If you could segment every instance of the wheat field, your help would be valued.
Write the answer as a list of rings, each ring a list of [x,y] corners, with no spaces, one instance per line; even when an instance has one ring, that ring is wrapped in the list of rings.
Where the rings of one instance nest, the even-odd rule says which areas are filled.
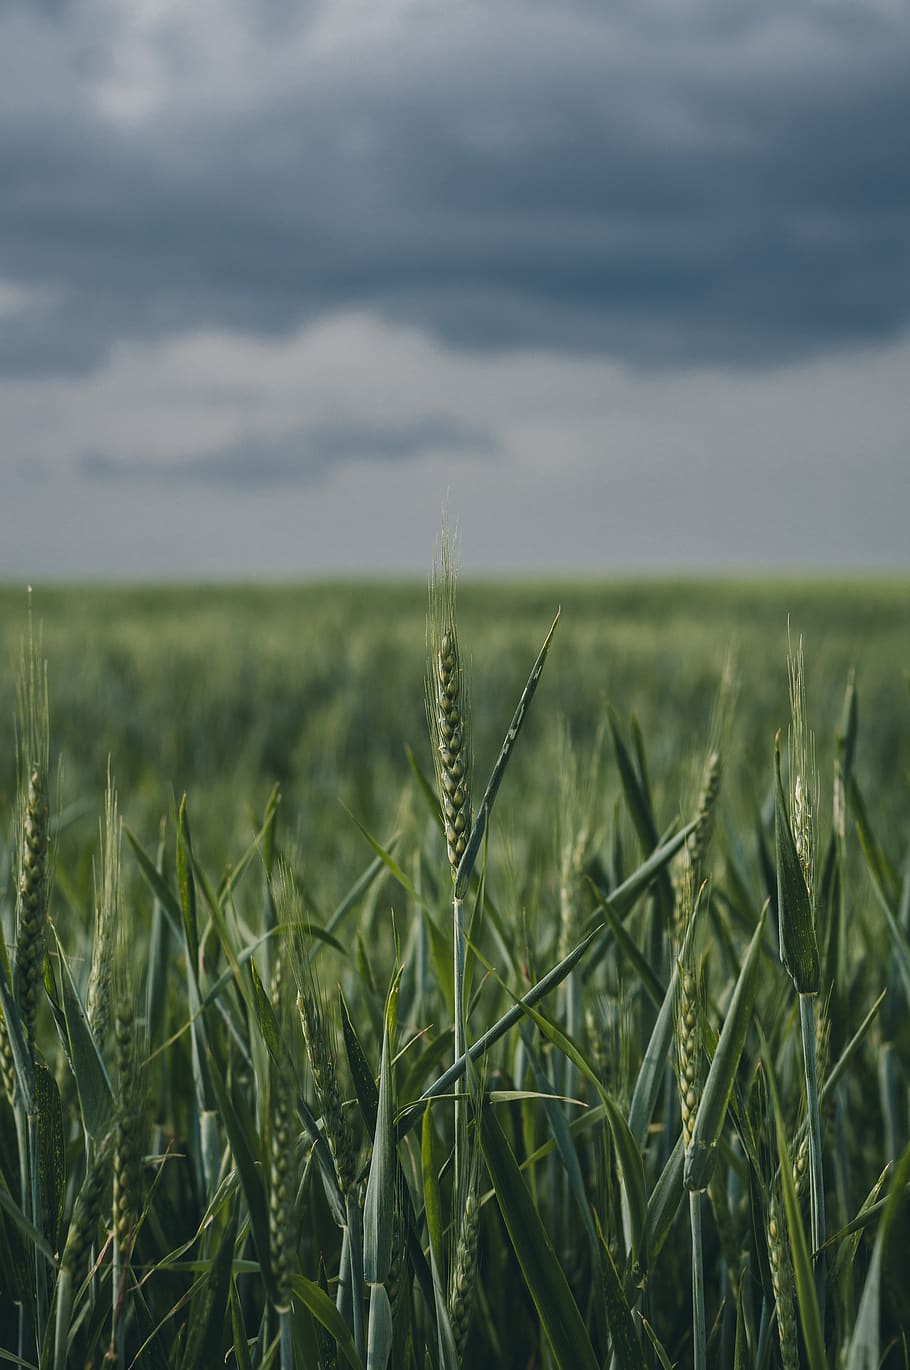
[[[910,1221],[910,866],[909,587],[904,581],[458,585],[444,555],[432,583],[258,587],[41,588],[0,590],[0,703],[9,722],[2,763],[0,1043],[0,1359],[29,1366],[440,1367],[827,1367],[860,1370],[910,1365]]]

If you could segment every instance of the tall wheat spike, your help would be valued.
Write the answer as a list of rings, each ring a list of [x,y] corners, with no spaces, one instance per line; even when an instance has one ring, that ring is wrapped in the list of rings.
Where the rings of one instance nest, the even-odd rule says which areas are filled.
[[[318,1104],[321,1111],[325,1135],[333,1160],[340,1190],[344,1196],[353,1190],[356,1179],[356,1154],[352,1132],[337,1079],[335,1050],[326,1027],[323,1009],[314,985],[309,989],[304,988],[297,994],[297,1006]]]
[[[788,656],[788,669],[791,715],[791,726],[789,736],[789,755],[791,790],[791,823],[798,857],[813,906],[815,898],[817,804],[819,789],[814,735],[808,727],[807,714],[803,641],[800,636],[795,652],[791,646]]]
[[[695,943],[698,902],[696,898],[685,910],[682,921],[685,931],[679,954],[678,967],[675,1028],[678,1071],[678,1084],[684,1145],[687,1159],[692,1148],[697,1117],[703,1094],[705,1079],[704,1030],[702,1003],[703,993]],[[702,1227],[702,1192],[690,1187],[689,1201],[692,1254],[693,1353],[695,1370],[706,1370],[707,1349],[704,1295],[704,1261]],[[684,887],[685,898],[691,898],[693,865],[690,857],[686,861],[687,878]]]
[[[34,638],[30,603],[28,642],[22,646],[18,687],[19,730],[18,741],[21,814],[17,912],[16,979],[22,1026],[29,1040],[33,1037],[46,948],[49,864],[49,718],[46,662],[42,659],[40,638]]]
[[[103,1045],[110,1025],[114,950],[120,915],[120,858],[121,838],[119,824],[117,792],[113,782],[109,763],[105,801],[105,812],[100,831],[100,880],[95,873],[95,898],[94,931],[87,1001],[89,1023],[99,1045]]]
[[[297,1268],[296,1250],[297,1232],[295,1205],[297,1184],[295,1106],[295,1080],[288,1048],[292,1015],[290,1002],[292,993],[285,970],[286,955],[279,955],[275,960],[271,988],[271,997],[279,1025],[278,1057],[269,1059],[269,1220],[270,1255],[277,1296],[276,1309],[281,1314],[288,1313],[292,1305],[291,1282]]]
[[[798,1338],[795,1305],[795,1288],[793,1266],[786,1221],[779,1201],[773,1193],[769,1203],[767,1225],[767,1241],[769,1261],[775,1304],[783,1370],[799,1370]]]
[[[451,876],[455,885],[459,863],[466,849],[471,827],[471,758],[467,722],[468,710],[463,668],[456,628],[455,579],[454,553],[448,529],[443,528],[430,582],[427,635],[429,660],[426,687],[428,717]],[[463,901],[456,890],[453,897],[454,1056],[457,1061],[466,1051],[465,1002],[465,933]],[[463,1205],[465,1192],[466,1118],[461,1097],[455,1097],[455,1179],[457,1206]]]
[[[4,1093],[10,1105],[14,1104],[16,1086],[15,1063],[5,1018],[2,1008],[0,1006],[0,1077],[2,1081]]]
[[[121,918],[113,934],[115,943],[111,958],[112,963],[106,990],[108,1004],[100,1007],[113,1017],[117,1090],[114,1117],[112,1211],[113,1243],[113,1311],[110,1356],[124,1365],[124,1338],[130,1270],[143,1201],[144,1110],[143,1067],[147,1052],[147,1028],[136,1017],[135,981],[131,961],[134,952],[130,919]]]
[[[462,1362],[469,1332],[478,1275],[477,1267],[478,1259],[479,1201],[475,1183],[470,1183],[466,1197],[457,1239],[449,1286],[448,1309],[458,1360]]]
[[[819,984],[818,970],[817,907],[817,810],[819,790],[813,733],[808,729],[803,642],[800,636],[796,652],[790,649],[788,657],[791,715],[790,744],[791,829],[808,899],[802,910],[806,925],[802,930],[802,940],[812,953],[816,977],[802,984],[794,975],[794,988],[798,989],[809,1134],[809,1168],[811,1227],[813,1248],[816,1253],[816,1283],[819,1306],[824,1318],[825,1296],[825,1258],[823,1248],[826,1236],[825,1198],[818,1082],[816,1003]],[[783,918],[787,910],[782,909],[778,915]]]
[[[42,987],[46,949],[50,870],[50,839],[48,789],[49,751],[49,718],[46,662],[42,658],[40,635],[35,637],[29,600],[27,644],[22,643],[18,684],[17,754],[18,768],[18,866],[16,912],[16,950],[14,980],[20,1026],[33,1073],[36,1056],[35,1030]],[[18,1145],[19,1176],[23,1210],[29,1221],[39,1224],[43,1201],[38,1112],[33,1098],[23,1097],[33,1089],[19,1075],[12,1097]],[[33,1248],[32,1268],[38,1322],[44,1319],[47,1294],[47,1272],[43,1257]],[[4,1025],[5,1046],[10,1049],[9,1024]],[[20,1315],[20,1347],[25,1311]]]
[[[471,826],[470,790],[471,780],[471,758],[466,732],[468,708],[463,667],[456,627],[455,572],[453,546],[449,535],[445,530],[441,536],[430,584],[427,639],[429,664],[426,686],[428,716],[445,830],[447,853],[453,881],[466,846]]]

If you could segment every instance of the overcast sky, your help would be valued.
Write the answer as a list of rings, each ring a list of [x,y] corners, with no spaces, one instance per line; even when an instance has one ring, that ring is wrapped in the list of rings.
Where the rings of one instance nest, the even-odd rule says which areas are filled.
[[[2,0],[0,21],[0,577],[225,575],[427,571],[444,501],[459,524],[464,571],[910,568],[910,7],[900,0],[273,0]]]

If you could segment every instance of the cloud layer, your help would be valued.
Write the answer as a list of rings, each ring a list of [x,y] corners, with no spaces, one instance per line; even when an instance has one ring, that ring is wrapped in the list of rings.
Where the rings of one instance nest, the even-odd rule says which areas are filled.
[[[36,304],[0,328],[0,367],[6,374],[85,373],[120,339],[153,339],[206,327],[278,336],[338,310],[368,309],[467,349],[545,348],[598,352],[638,365],[771,363],[898,335],[910,319],[910,41],[902,8],[856,0],[801,5],[700,0],[681,6],[640,0],[608,6],[390,0],[378,7],[347,0],[301,6],[204,0],[193,6],[149,0],[124,6],[111,0],[13,1],[0,12],[0,278]]]
[[[465,567],[477,571],[763,568],[906,567],[906,459],[910,444],[910,408],[901,400],[910,370],[910,343],[795,363],[784,370],[708,368],[634,371],[598,357],[551,353],[469,353],[434,342],[418,330],[353,313],[269,342],[211,333],[122,347],[91,378],[0,382],[7,448],[26,454],[5,473],[0,513],[0,576],[296,574],[371,570],[426,572],[445,499],[461,524]]]
[[[146,485],[217,487],[243,492],[306,488],[319,483],[340,466],[352,463],[397,464],[440,452],[452,455],[488,453],[496,446],[492,433],[464,425],[449,417],[432,415],[413,422],[394,425],[353,425],[342,421],[318,427],[302,427],[284,436],[264,438],[253,433],[233,444],[202,455],[177,455],[165,458],[141,457],[125,461],[103,452],[90,450],[79,455],[76,470],[92,479]]]
[[[615,0],[610,5],[538,0],[195,0],[5,0],[0,26],[0,575],[229,574],[425,568],[447,490],[473,569],[908,566],[905,520],[910,354],[910,28],[903,0]]]

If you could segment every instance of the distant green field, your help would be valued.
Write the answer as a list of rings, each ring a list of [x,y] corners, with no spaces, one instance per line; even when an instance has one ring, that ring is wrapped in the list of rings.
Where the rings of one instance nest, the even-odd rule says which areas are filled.
[[[20,639],[27,627],[25,591],[0,589],[0,713],[11,721],[0,760],[0,930],[0,1354],[26,1365],[297,1370],[457,1370],[466,1365],[530,1369],[907,1370],[910,1191],[910,582],[685,582],[511,585],[464,583],[427,638],[427,588],[415,583],[196,588],[40,588],[33,595],[49,674],[50,760],[38,701],[32,700],[24,784],[18,786],[13,724]],[[558,607],[562,616],[512,752],[510,721]],[[809,756],[787,761],[793,718],[816,734],[818,785]],[[787,672],[802,636],[805,692],[792,703]],[[118,865],[118,820],[104,787],[109,762],[127,831]],[[727,659],[735,679],[722,726],[712,726]],[[434,676],[435,771],[425,698],[428,659]],[[487,829],[482,798],[490,774],[503,780]],[[776,733],[782,732],[781,785],[774,788]]]
[[[261,806],[276,781],[283,790],[287,822],[300,822],[303,856],[353,858],[363,842],[338,800],[378,833],[391,834],[409,777],[406,746],[430,769],[423,694],[426,594],[424,585],[392,583],[210,588],[39,588],[34,593],[34,615],[43,625],[50,680],[52,752],[63,754],[63,801],[87,801],[91,813],[80,831],[94,841],[94,813],[110,755],[128,821],[150,841],[175,795],[188,791],[202,847],[218,865],[250,832],[248,806]],[[530,664],[559,605],[563,612],[537,706],[514,762],[516,779],[503,795],[500,826],[509,832],[521,796],[516,838],[547,859],[540,838],[553,828],[554,787],[539,780],[553,765],[560,716],[582,753],[593,747],[607,700],[624,721],[635,714],[646,739],[659,812],[668,823],[678,811],[693,752],[702,746],[724,657],[733,650],[739,688],[725,798],[737,810],[764,800],[770,782],[773,733],[787,723],[786,634],[804,635],[812,725],[817,732],[820,762],[827,759],[849,669],[855,667],[861,715],[860,775],[904,777],[910,769],[907,674],[910,663],[910,583],[901,581],[762,582],[652,581],[594,584],[486,585],[465,580],[458,590],[461,633],[470,675],[475,751],[480,771],[491,764]],[[19,643],[26,623],[24,590],[0,590],[0,717],[12,718]],[[11,745],[0,769],[0,795],[10,792],[14,771]],[[601,773],[605,801],[617,795],[615,769],[608,762]],[[885,797],[884,829],[902,820],[895,798]]]

